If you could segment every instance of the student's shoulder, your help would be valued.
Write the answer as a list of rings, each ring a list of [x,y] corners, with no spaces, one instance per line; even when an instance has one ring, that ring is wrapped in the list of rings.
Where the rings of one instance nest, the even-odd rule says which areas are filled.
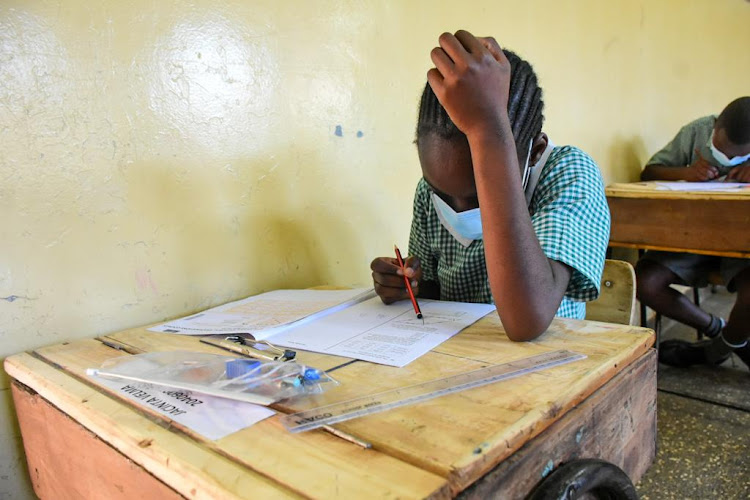
[[[717,117],[716,115],[710,115],[698,118],[682,126],[678,134],[685,134],[693,136],[699,133],[712,130],[715,124]]]
[[[420,178],[415,189],[414,202],[415,208],[420,208],[425,206],[429,204],[431,190],[430,189],[424,178]]]
[[[585,192],[596,192],[603,191],[603,181],[598,167],[592,157],[582,150],[574,146],[567,145],[555,147],[548,159],[541,173],[537,193],[543,198],[555,197],[564,192],[580,191]]]
[[[592,157],[582,150],[577,147],[569,145],[563,146],[556,146],[550,155],[544,168],[543,177],[554,174],[568,176],[599,174],[599,169]]]
[[[717,118],[717,115],[708,115],[703,117],[698,118],[686,124],[685,127],[695,127],[704,126],[709,125],[707,126],[713,127]]]
[[[429,197],[431,191],[428,184],[423,177],[420,177],[415,190],[415,197]]]

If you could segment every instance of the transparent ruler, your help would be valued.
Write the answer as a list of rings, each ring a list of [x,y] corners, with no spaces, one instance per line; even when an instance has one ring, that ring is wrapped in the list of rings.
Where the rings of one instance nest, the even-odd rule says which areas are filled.
[[[586,355],[564,350],[559,350],[496,365],[492,365],[466,373],[391,390],[288,415],[281,418],[283,425],[291,432],[301,432],[415,403],[500,381],[506,380],[530,373],[584,359]]]

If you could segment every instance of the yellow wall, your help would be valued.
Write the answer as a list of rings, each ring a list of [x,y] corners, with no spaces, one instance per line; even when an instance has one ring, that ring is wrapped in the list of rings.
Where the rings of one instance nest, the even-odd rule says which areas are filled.
[[[277,1],[36,1],[2,0],[0,14],[0,357],[47,344],[87,337],[177,316],[265,290],[326,284],[367,284],[371,258],[390,253],[394,241],[406,247],[413,187],[420,173],[412,142],[417,100],[430,64],[428,55],[441,31],[466,28],[478,34],[490,34],[534,63],[546,92],[546,131],[557,144],[577,144],[597,159],[607,182],[636,179],[642,163],[688,120],[719,111],[731,98],[748,93],[750,4],[742,0],[413,1]],[[27,495],[6,378],[0,372],[0,451],[0,479],[0,499]]]

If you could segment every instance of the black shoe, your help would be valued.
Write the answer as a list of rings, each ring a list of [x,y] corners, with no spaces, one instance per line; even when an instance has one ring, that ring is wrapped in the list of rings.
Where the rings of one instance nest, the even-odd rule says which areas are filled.
[[[707,357],[706,347],[711,344],[710,340],[692,343],[685,341],[676,339],[672,339],[660,343],[658,350],[658,354],[659,362],[668,365],[683,368],[698,364],[703,364],[718,365],[729,359],[730,353],[720,359],[710,363]]]

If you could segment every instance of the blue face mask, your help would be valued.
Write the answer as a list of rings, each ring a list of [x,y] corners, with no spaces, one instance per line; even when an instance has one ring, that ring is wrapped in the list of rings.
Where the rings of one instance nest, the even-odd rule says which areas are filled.
[[[744,156],[740,156],[734,157],[730,159],[721,151],[714,146],[713,139],[714,134],[713,131],[709,140],[709,147],[714,158],[721,166],[728,167],[733,167],[744,163],[750,160],[750,154]]]
[[[461,212],[456,212],[444,201],[434,193],[431,194],[432,202],[440,220],[444,227],[460,242],[466,246],[473,240],[477,240],[482,238],[482,230],[480,210],[481,209],[477,208]]]
[[[469,246],[473,240],[477,240],[482,239],[483,233],[481,219],[480,208],[471,209],[461,212],[457,212],[438,196],[434,192],[431,195],[433,205],[440,221],[443,225],[455,239],[465,246]],[[522,175],[522,186],[525,191],[529,178],[529,163],[532,141],[530,141],[529,147]]]

